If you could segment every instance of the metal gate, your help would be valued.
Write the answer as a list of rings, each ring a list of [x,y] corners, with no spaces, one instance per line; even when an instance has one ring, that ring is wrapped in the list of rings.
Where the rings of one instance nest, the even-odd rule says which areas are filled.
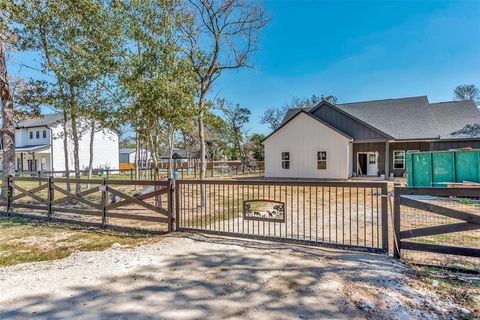
[[[275,181],[177,180],[175,197],[176,207],[176,223],[178,231],[199,231],[207,233],[262,239],[297,242],[315,245],[325,245],[339,248],[358,249],[384,253],[388,253],[388,212],[387,197],[388,187],[386,182],[324,182],[302,181]]]

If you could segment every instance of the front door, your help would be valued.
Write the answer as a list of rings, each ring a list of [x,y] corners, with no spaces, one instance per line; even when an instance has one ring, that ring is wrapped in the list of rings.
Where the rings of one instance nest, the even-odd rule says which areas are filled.
[[[368,161],[367,166],[367,175],[370,176],[377,176],[378,174],[378,163],[377,154],[375,153],[368,153],[367,156]]]

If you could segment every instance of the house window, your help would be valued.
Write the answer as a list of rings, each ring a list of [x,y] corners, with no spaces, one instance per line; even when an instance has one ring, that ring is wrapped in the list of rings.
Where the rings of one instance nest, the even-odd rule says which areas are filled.
[[[327,152],[325,151],[321,151],[317,152],[317,169],[322,170],[326,170],[327,168]]]
[[[42,133],[42,137],[45,138],[47,137],[47,133],[46,130],[43,130]]]
[[[282,169],[290,169],[290,153],[288,152],[282,152],[281,156],[282,164]]]
[[[30,139],[33,139],[33,133],[32,130],[29,134]]]
[[[40,137],[40,132],[38,131],[36,131],[36,138],[39,139]]]
[[[394,169],[404,169],[405,167],[405,151],[393,151],[393,165]]]
[[[376,164],[376,154],[371,153],[371,154],[368,155],[368,163],[373,165]]]
[[[47,162],[46,160],[48,159],[44,158],[41,158],[41,170],[44,171],[47,169]]]
[[[21,158],[17,158],[17,170],[20,171],[22,170],[22,160]]]

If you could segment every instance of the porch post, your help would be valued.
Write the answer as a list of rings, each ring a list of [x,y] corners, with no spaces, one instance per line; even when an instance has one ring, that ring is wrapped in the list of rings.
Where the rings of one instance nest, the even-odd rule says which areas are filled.
[[[389,164],[389,141],[387,140],[385,144],[385,178],[388,179],[389,177],[390,171]]]

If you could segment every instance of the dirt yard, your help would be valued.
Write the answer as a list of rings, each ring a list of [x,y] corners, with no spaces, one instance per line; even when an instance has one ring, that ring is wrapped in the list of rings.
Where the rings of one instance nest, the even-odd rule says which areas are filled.
[[[414,277],[410,268],[386,256],[292,245],[188,234],[173,234],[156,243],[127,248],[117,244],[102,252],[77,252],[61,260],[22,264],[0,268],[0,319],[135,319],[346,319],[359,318],[432,319],[473,318],[474,314],[435,292],[432,286]]]

